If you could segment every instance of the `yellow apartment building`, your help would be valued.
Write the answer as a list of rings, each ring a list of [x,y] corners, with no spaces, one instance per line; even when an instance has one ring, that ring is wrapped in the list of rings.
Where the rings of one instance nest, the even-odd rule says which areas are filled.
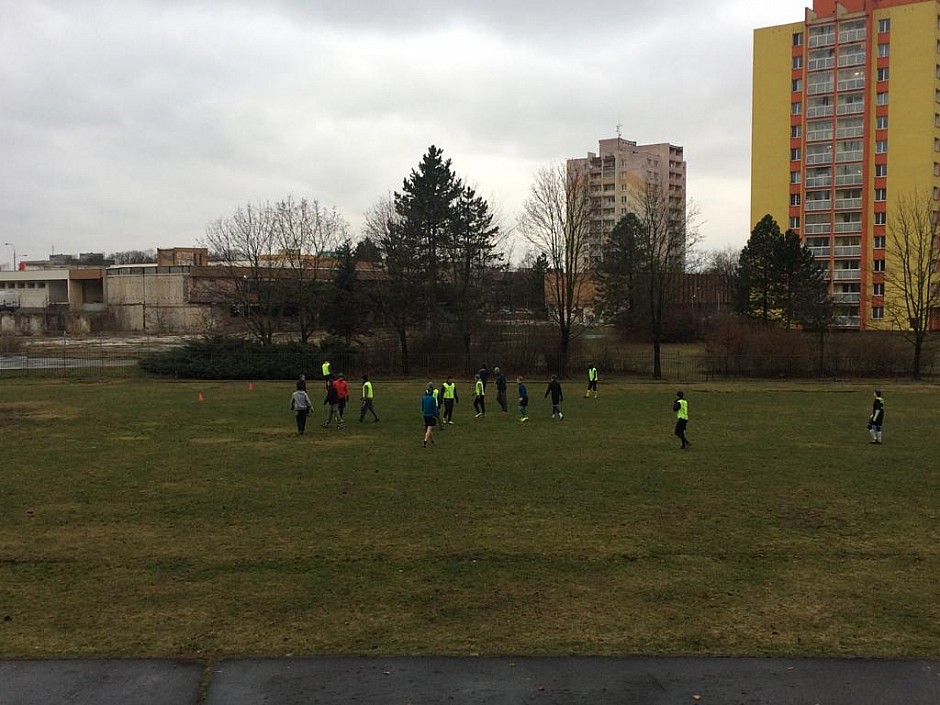
[[[861,329],[889,327],[884,298],[899,295],[885,286],[885,270],[897,265],[891,250],[889,222],[899,199],[918,193],[936,200],[940,191],[940,3],[936,0],[815,0],[800,22],[758,29],[754,32],[751,179],[751,224],[769,213],[782,227],[795,230],[829,274],[838,327]]]

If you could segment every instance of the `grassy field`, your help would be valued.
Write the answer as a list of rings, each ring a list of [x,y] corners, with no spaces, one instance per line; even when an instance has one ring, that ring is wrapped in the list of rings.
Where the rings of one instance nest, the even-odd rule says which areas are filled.
[[[380,423],[358,423],[355,403],[345,431],[320,429],[318,414],[306,436],[297,437],[288,407],[291,383],[100,382],[7,380],[0,384],[0,431],[3,441],[0,534],[0,656],[201,656],[313,654],[650,654],[936,656],[940,649],[940,444],[933,423],[934,388],[893,383],[884,387],[887,409],[885,446],[869,446],[865,424],[871,401],[872,384],[698,384],[688,386],[691,450],[682,452],[672,434],[672,385],[602,381],[598,400],[581,399],[582,383],[567,383],[564,421],[552,421],[544,382],[531,382],[530,423],[494,411],[474,420],[466,382],[453,426],[438,432],[434,448],[421,448],[420,396],[424,381],[375,383]]]

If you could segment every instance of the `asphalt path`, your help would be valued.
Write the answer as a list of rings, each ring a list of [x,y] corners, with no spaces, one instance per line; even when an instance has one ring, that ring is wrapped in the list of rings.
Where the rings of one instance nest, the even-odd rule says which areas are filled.
[[[347,705],[530,704],[537,705],[680,705],[937,705],[940,701],[940,660],[783,659],[733,658],[454,657],[327,657],[319,658],[225,660],[208,664],[189,661],[141,660],[17,660],[0,662],[0,705]]]

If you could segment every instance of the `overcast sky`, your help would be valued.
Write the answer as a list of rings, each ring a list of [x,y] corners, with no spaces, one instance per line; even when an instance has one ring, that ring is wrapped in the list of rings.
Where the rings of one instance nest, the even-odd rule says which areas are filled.
[[[669,142],[685,147],[689,195],[700,208],[700,229],[709,248],[744,245],[749,231],[749,158],[752,35],[754,28],[803,20],[806,0],[626,0],[538,1],[484,0],[457,2],[350,0],[203,0],[0,0],[0,241],[14,244],[19,258],[39,259],[51,253],[106,252],[202,244],[207,224],[250,202],[306,197],[339,209],[358,238],[364,211],[396,189],[432,143],[443,149],[458,175],[474,185],[501,214],[504,227],[512,227],[538,168],[597,150],[597,139],[614,137],[619,123],[624,138],[643,143]],[[2,245],[0,261],[9,267],[13,248]]]

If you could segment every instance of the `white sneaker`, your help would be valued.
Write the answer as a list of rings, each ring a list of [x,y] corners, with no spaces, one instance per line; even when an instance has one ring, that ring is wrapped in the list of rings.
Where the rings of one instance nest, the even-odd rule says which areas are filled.
[[[563,413],[559,412],[558,417],[559,420],[563,419]]]

